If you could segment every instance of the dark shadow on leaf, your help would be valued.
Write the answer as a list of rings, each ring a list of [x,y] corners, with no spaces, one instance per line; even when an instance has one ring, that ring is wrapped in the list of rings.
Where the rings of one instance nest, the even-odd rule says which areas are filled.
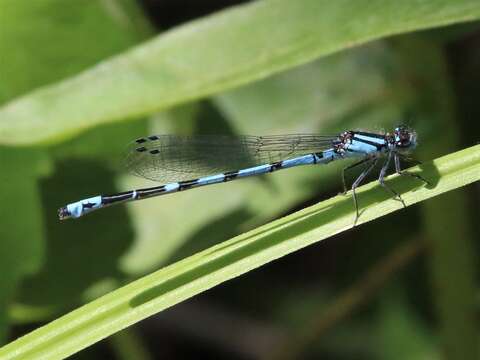
[[[41,186],[47,237],[47,245],[44,264],[40,272],[26,280],[20,292],[20,302],[32,305],[52,305],[70,307],[78,302],[85,290],[100,280],[116,278],[121,278],[117,266],[118,258],[128,250],[133,238],[133,232],[125,207],[118,206],[74,220],[59,221],[56,210],[67,203],[105,192],[110,193],[116,191],[112,173],[94,162],[71,160],[58,164],[55,174],[50,178],[42,182]]]
[[[191,235],[185,242],[185,244],[172,255],[170,262],[175,262],[221,242],[234,236],[240,232],[240,226],[246,221],[250,219],[253,215],[247,209],[242,207],[233,210],[221,217],[206,224],[200,229]],[[211,229],[215,229],[214,233]]]

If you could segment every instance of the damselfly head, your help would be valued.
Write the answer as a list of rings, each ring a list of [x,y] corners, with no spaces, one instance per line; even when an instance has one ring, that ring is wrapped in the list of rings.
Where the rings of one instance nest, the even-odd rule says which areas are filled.
[[[406,151],[414,149],[416,146],[417,141],[417,137],[416,132],[412,129],[402,125],[399,126],[394,129],[394,141],[396,148]]]

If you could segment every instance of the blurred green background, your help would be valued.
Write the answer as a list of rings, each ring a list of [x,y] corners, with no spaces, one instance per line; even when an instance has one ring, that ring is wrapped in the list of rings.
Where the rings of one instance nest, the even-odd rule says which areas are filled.
[[[386,38],[336,53],[249,84],[128,121],[99,125],[55,141],[34,145],[0,147],[1,178],[0,201],[0,338],[4,344],[107,292],[148,273],[267,222],[337,194],[341,189],[339,170],[344,164],[293,169],[270,176],[213,186],[105,210],[79,220],[59,223],[56,208],[91,195],[151,186],[150,182],[125,174],[119,165],[125,144],[139,136],[154,133],[197,134],[215,133],[231,134],[334,133],[348,129],[388,130],[401,122],[413,126],[419,134],[418,159],[428,160],[478,143],[480,128],[480,22],[472,22]],[[78,359],[161,359],[215,358],[242,359],[478,359],[479,351],[478,222],[480,186],[475,184],[366,224],[279,260],[156,315],[71,357]],[[247,2],[230,0],[191,1],[157,0],[46,0],[22,1],[0,0],[0,102],[4,104],[37,88],[65,79],[181,24]]]

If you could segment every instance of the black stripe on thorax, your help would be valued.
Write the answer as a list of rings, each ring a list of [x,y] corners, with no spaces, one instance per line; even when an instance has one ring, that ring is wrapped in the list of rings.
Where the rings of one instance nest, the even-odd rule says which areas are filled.
[[[316,152],[318,153],[313,153],[312,156],[313,156],[313,160],[314,164],[318,164],[317,163],[318,160],[323,158],[324,156],[323,152]]]
[[[374,133],[365,132],[357,131],[353,131],[352,134],[354,135],[358,134],[359,135],[371,137],[381,139],[385,139],[385,135]]]
[[[376,147],[378,151],[384,148],[386,146],[385,142],[384,144],[379,144],[368,140],[356,138],[354,136],[354,140],[366,144]]]

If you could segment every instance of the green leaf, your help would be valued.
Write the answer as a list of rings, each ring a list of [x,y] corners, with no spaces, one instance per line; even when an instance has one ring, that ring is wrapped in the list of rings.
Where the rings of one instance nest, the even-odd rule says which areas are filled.
[[[106,57],[119,52],[143,39],[139,34],[141,19],[135,12],[132,0],[125,1],[121,4],[110,1],[93,0],[84,3],[73,2],[68,6],[61,0],[46,0],[30,2],[19,2],[15,0],[0,0],[0,23],[2,27],[0,33],[0,52],[2,56],[2,81],[0,85],[0,103],[40,86],[60,80],[84,70]],[[130,13],[126,13],[127,3],[131,3],[128,7]],[[141,32],[147,32],[142,27]],[[48,126],[46,120],[43,125]]]
[[[188,24],[168,32],[127,52],[103,62],[91,69],[67,80],[38,90],[8,104],[0,110],[0,144],[26,144],[59,140],[100,124],[136,117],[164,109],[176,104],[199,98],[256,80],[340,50],[383,37],[400,33],[472,20],[480,18],[480,3],[476,0],[434,0],[426,2],[418,0],[391,1],[379,0],[338,1],[318,0],[271,0],[256,2],[222,12]]]
[[[354,212],[350,196],[337,196],[224,242],[142,278],[104,296],[50,323],[0,349],[1,359],[26,358],[64,358],[130,325],[230,279],[245,273],[262,265],[338,233],[352,228]],[[388,183],[401,193],[406,203],[411,205],[474,182],[480,180],[480,145],[445,156],[421,166],[421,174],[432,183],[426,188],[416,180],[396,175],[388,178]],[[402,209],[401,205],[376,183],[371,183],[359,188],[359,200],[364,210],[359,221],[363,223]],[[410,171],[419,171],[417,167]]]
[[[0,318],[0,342],[4,343],[8,321],[5,313],[16,292],[17,283],[26,275],[34,273],[39,268],[44,256],[45,230],[43,223],[40,194],[37,182],[39,177],[49,170],[50,164],[44,152],[34,149],[27,148],[23,149],[16,149],[0,147],[0,163],[2,167],[0,174],[0,230],[0,252],[1,256],[0,267]]]

